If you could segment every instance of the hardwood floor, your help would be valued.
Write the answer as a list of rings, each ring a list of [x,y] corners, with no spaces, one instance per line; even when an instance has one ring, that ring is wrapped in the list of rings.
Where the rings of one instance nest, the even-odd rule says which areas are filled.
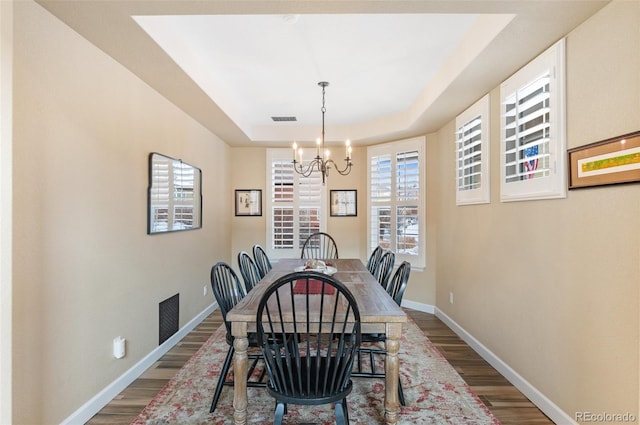
[[[520,425],[553,424],[541,411],[465,343],[456,334],[434,315],[413,310],[404,309],[412,318],[492,412],[504,425]],[[216,310],[142,375],[86,423],[90,425],[111,425],[130,424],[159,391],[222,323],[220,312]]]

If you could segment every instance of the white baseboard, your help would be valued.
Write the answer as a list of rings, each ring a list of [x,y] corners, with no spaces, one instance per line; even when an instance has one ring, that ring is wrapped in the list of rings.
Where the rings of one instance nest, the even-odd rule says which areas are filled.
[[[162,344],[152,351],[118,378],[88,401],[81,407],[62,422],[61,425],[80,425],[85,423],[97,413],[151,366],[190,332],[210,314],[218,307],[217,303],[213,303],[195,317]]]
[[[577,425],[576,421],[568,415],[548,398],[497,356],[441,310],[436,308],[435,315],[447,325],[471,347],[475,351],[519,390],[530,400],[556,424],[571,425]]]
[[[422,303],[420,303],[408,300],[403,300],[401,304],[402,307],[406,307],[415,310],[431,314],[435,314],[435,307],[431,305]]]

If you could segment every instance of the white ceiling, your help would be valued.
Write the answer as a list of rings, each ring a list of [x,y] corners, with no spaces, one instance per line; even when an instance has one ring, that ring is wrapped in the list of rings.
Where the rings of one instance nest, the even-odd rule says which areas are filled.
[[[143,2],[117,1],[38,0],[40,4],[113,57],[231,145],[288,146],[293,141],[313,141],[320,135],[321,81],[329,81],[326,91],[326,141],[350,139],[356,146],[420,134],[436,130],[603,6],[608,1],[481,1],[385,1],[305,1],[171,0]],[[294,116],[296,122],[273,122],[273,116]]]

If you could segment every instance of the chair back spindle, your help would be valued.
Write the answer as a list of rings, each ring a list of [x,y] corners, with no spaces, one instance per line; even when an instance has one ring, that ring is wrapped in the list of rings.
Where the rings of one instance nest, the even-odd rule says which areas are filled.
[[[240,272],[243,278],[245,284],[246,292],[250,292],[253,288],[258,282],[261,278],[258,269],[250,255],[245,251],[241,251],[238,255],[238,261]]]
[[[253,246],[253,254],[254,260],[260,274],[260,278],[264,278],[265,275],[272,269],[272,265],[269,258],[264,249],[259,245],[257,244]]]
[[[411,270],[411,264],[407,261],[403,261],[396,271],[392,278],[387,286],[387,290],[388,294],[392,297],[398,306],[401,306],[402,299],[407,286]]]

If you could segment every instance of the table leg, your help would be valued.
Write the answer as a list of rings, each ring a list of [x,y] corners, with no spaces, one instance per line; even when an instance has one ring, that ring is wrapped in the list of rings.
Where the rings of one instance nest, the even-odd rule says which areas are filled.
[[[248,368],[248,339],[245,332],[244,336],[234,336],[234,367],[233,371],[234,375],[234,398],[233,402],[234,412],[234,423],[237,425],[247,425],[247,408],[248,404],[247,387],[246,377]]]
[[[399,352],[402,327],[402,323],[387,323],[386,328],[386,335],[385,346],[386,350],[385,369],[385,399],[384,403],[385,409],[385,418],[386,424],[396,424],[398,421],[399,405],[398,388],[399,366],[398,352]]]

